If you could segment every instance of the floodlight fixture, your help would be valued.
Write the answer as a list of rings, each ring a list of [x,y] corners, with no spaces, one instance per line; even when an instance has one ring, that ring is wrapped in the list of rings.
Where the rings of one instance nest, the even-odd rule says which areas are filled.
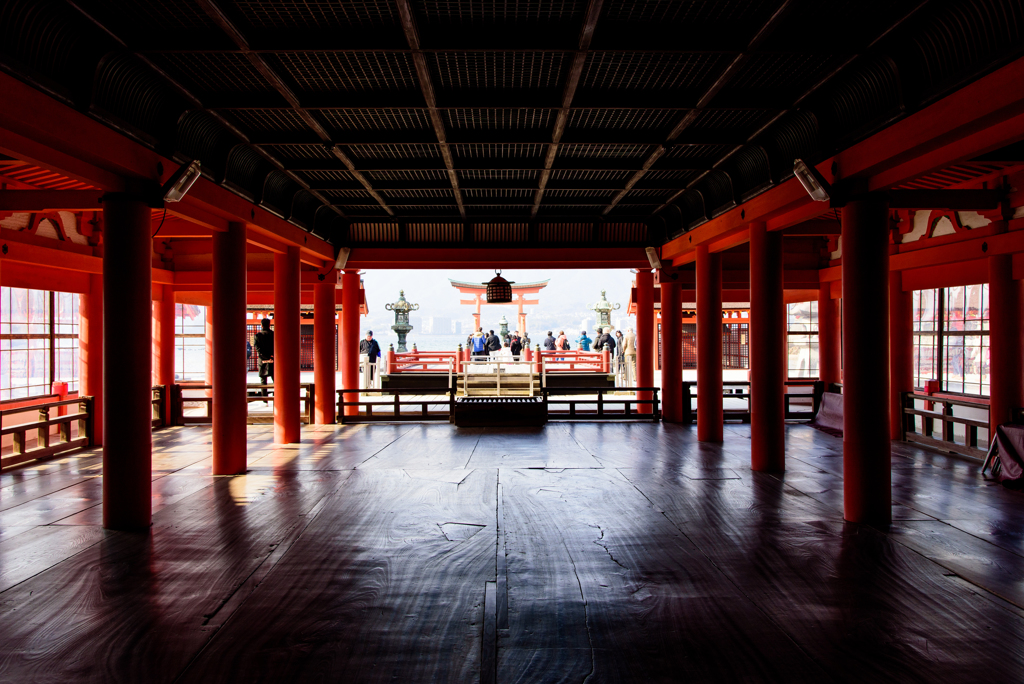
[[[340,247],[335,262],[335,269],[340,270],[344,269],[351,254],[351,248],[347,247]]]
[[[661,262],[656,248],[652,246],[645,247],[645,249],[651,268],[656,270],[661,268]]]
[[[819,202],[830,201],[830,196],[831,186],[815,168],[806,164],[802,159],[794,159],[794,174],[804,188],[812,199]]]
[[[187,193],[201,175],[201,164],[199,160],[194,160],[188,164],[180,166],[171,176],[161,189],[162,199],[166,202],[179,202]]]

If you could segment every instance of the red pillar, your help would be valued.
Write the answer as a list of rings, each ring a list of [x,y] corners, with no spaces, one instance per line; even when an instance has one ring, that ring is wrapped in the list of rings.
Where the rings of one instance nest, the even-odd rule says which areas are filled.
[[[723,437],[722,324],[722,278],[720,253],[710,253],[706,245],[699,245],[697,249],[696,275],[697,335],[697,394],[698,398],[697,431],[699,441],[722,442]]]
[[[890,399],[889,398],[890,416],[889,429],[890,439],[897,440],[901,438],[902,413],[901,392],[913,391],[913,331],[912,292],[903,292],[901,271],[890,271],[889,276],[889,307]]]
[[[768,232],[764,223],[750,224],[750,292],[751,468],[756,471],[778,472],[785,469],[785,421],[784,417],[785,365],[785,308],[783,296],[783,274],[781,233],[776,231]]]
[[[1022,369],[1021,310],[1021,282],[1013,279],[1011,254],[989,257],[989,263],[990,389],[990,436],[997,426],[1011,421],[1014,408],[1024,406],[1024,389],[1022,385]]]
[[[93,396],[93,424],[92,445],[103,446],[103,276],[99,274],[89,275],[90,289],[89,294],[81,294],[79,309],[80,318],[79,339],[80,387],[79,396]]]
[[[341,361],[343,389],[359,388],[359,359],[358,346],[360,338],[359,331],[360,281],[358,270],[345,270],[342,275],[342,325],[341,338],[342,348]],[[357,406],[345,407],[345,415],[355,415],[359,412]],[[350,394],[345,397],[346,401],[358,401],[358,394]]]
[[[654,359],[657,341],[653,333],[655,329],[653,299],[654,295],[654,283],[653,272],[649,270],[638,270],[636,277],[637,292],[636,299],[636,377],[637,387],[652,387],[654,380]],[[653,413],[652,405],[640,404],[637,410],[641,413]],[[648,400],[652,399],[652,391],[637,393],[637,399]]]
[[[821,284],[819,288],[818,307],[819,378],[824,383],[826,391],[832,383],[841,383],[841,358],[839,301],[831,298],[831,283],[826,282]]]
[[[842,235],[844,403],[844,517],[848,521],[884,525],[891,521],[891,483],[890,468],[891,450],[888,407],[889,401],[889,295],[888,210],[886,201],[872,197],[867,199],[849,202],[842,210]]]
[[[319,282],[314,285],[314,359],[315,423],[320,424],[332,424],[336,422],[336,413],[337,401],[335,389],[335,373],[337,348],[335,342],[336,288],[337,280],[336,272],[332,271],[323,282]]]
[[[300,414],[299,410],[300,396],[300,316],[300,276],[299,253],[297,247],[288,247],[287,251],[274,255],[274,341],[275,345],[274,410],[274,439],[276,443],[295,443],[300,441]]]
[[[171,387],[174,383],[175,354],[175,313],[174,290],[173,285],[161,285],[161,300],[155,303],[154,322],[154,384],[166,386],[166,390],[164,406],[164,425],[171,425],[171,404],[170,395]]]
[[[663,421],[677,423],[683,422],[682,373],[681,295],[681,288],[678,282],[662,280],[660,285],[661,293],[662,335],[662,355],[661,382],[663,402]]]
[[[213,309],[216,319],[213,323],[213,398],[212,455],[214,475],[230,475],[244,473],[246,469],[247,414],[246,385],[247,364],[244,352],[246,339],[246,237],[244,224],[231,222],[225,232],[215,232],[213,238]]]
[[[118,325],[104,326],[103,337],[103,524],[107,529],[130,530],[146,530],[151,524],[152,417],[151,400],[152,374],[152,318],[151,270],[152,248],[150,210],[145,203],[124,195],[106,195],[104,201],[103,311],[117,313]]]

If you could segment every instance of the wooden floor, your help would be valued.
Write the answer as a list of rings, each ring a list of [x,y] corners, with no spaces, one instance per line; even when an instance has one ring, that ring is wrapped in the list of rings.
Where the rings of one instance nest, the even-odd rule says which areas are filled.
[[[100,523],[100,458],[93,453],[0,474],[0,682],[713,682],[1020,682],[1024,674],[1024,496],[982,480],[974,463],[898,444],[893,462],[894,524],[887,532],[841,522],[841,440],[801,425],[788,428],[788,470],[783,477],[749,471],[749,426],[727,427],[725,445],[699,445],[690,427],[639,424],[552,424],[537,430],[457,429],[448,425],[363,425],[304,429],[301,445],[273,447],[271,426],[250,426],[250,473],[236,478],[211,478],[208,426],[157,431],[153,486],[154,523],[151,535],[103,532]]]

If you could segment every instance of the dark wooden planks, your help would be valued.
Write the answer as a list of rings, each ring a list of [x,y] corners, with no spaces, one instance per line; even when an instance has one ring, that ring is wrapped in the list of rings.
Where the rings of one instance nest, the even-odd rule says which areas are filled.
[[[455,682],[475,681],[480,675],[482,622],[485,582],[494,581],[496,473],[483,470],[461,473],[462,481],[452,482],[434,475],[438,471],[415,472],[393,469],[356,470],[270,574],[184,674],[185,681],[422,681]]]
[[[17,681],[170,682],[176,677],[216,628],[204,625],[222,609],[243,584],[290,534],[307,523],[304,516],[328,493],[336,489],[342,479],[337,473],[309,473],[277,478],[266,475],[217,478],[213,485],[155,514],[151,535],[105,532],[100,542],[0,595],[0,680]]]
[[[613,470],[502,470],[508,562],[509,632],[499,648],[499,672],[501,681],[584,681],[633,682],[710,680],[731,681],[821,681],[824,673],[724,578],[635,487]]]

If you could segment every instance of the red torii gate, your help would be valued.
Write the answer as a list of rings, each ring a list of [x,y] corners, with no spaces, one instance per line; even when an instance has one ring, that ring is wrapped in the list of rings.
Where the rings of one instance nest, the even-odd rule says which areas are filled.
[[[513,283],[511,287],[515,296],[514,303],[518,305],[517,330],[522,333],[526,333],[526,314],[523,309],[524,305],[539,305],[539,299],[529,300],[524,297],[529,294],[537,294],[550,282],[548,280],[525,283]],[[475,305],[476,311],[472,314],[474,318],[474,330],[481,328],[481,305],[491,304],[483,299],[486,292],[486,284],[460,281],[449,279],[450,284],[462,294],[468,294],[473,296],[472,300],[460,300],[460,304]]]

